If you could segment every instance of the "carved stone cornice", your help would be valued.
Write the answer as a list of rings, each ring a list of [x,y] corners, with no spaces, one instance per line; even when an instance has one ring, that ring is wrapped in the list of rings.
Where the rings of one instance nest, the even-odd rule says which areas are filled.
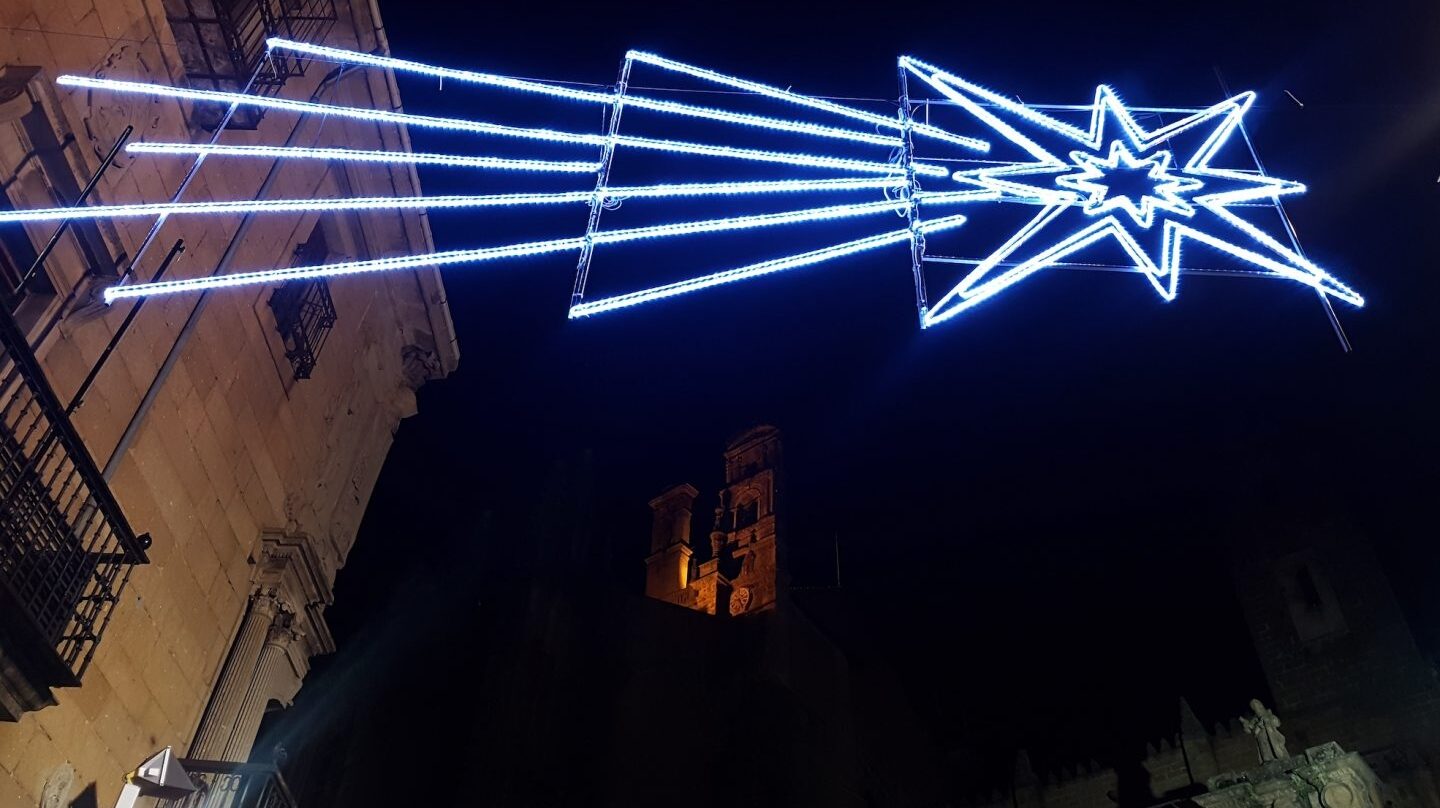
[[[295,644],[303,649],[306,657],[335,651],[334,640],[324,616],[324,609],[333,603],[333,591],[329,575],[319,553],[315,549],[315,540],[307,534],[299,532],[268,531],[263,533],[251,559],[253,565],[252,584],[256,593],[269,592],[290,617],[284,622],[287,629],[293,627],[301,641]]]

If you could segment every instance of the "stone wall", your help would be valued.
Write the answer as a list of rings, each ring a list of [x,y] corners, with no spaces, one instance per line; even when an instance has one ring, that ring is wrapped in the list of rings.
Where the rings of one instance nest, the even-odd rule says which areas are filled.
[[[1306,747],[1336,740],[1344,747],[1366,753],[1398,745],[1415,746],[1432,758],[1440,749],[1440,688],[1433,665],[1419,650],[1373,549],[1334,526],[1297,531],[1275,531],[1252,544],[1256,549],[1240,562],[1236,577],[1238,594],[1277,707],[1298,743]]]
[[[291,572],[276,572],[277,613],[298,644],[279,661],[298,686],[308,654],[328,650],[323,614],[335,573],[343,565],[398,422],[416,411],[415,387],[454,368],[459,357],[438,274],[428,271],[336,280],[331,289],[339,318],[311,379],[295,381],[268,303],[271,288],[252,287],[215,293],[111,484],[134,529],[152,534],[151,563],[135,572],[81,687],[57,691],[59,704],[0,726],[0,805],[37,806],[47,784],[55,794],[96,784],[99,805],[113,803],[123,774],[162,745],[186,753],[260,583],[262,569],[275,569],[276,536],[289,543]],[[0,56],[8,65],[40,66],[35,93],[56,105],[66,155],[82,185],[125,124],[135,124],[135,139],[203,142],[210,133],[192,126],[188,106],[177,101],[74,91],[53,85],[56,74],[72,73],[184,84],[184,71],[161,0],[0,0]],[[67,237],[47,266],[56,294],[29,305],[21,322],[41,342],[37,352],[62,400],[69,398],[129,309],[128,303],[96,311],[89,294],[105,280],[90,277],[73,238]],[[182,294],[149,302],[74,420],[98,465],[105,465],[197,299]],[[413,171],[307,162],[280,167],[269,197],[408,194],[418,189]],[[408,149],[405,133],[393,127],[270,113],[255,132],[227,132],[224,142]],[[333,253],[361,257],[430,250],[429,226],[415,213],[335,217],[327,226]],[[237,231],[239,218],[226,216],[170,220],[137,271],[148,277],[175,238],[184,237],[188,248],[171,272],[179,278],[211,273]],[[91,204],[166,200],[180,183],[188,160],[121,155],[98,188]],[[318,63],[284,87],[284,96],[387,109],[400,106],[391,77],[375,71],[351,71],[321,87],[331,66]],[[240,244],[232,267],[236,270],[284,266],[316,225],[316,216],[259,216]],[[267,161],[211,159],[185,199],[253,199],[272,165]],[[368,52],[382,46],[379,22],[368,0],[341,1],[326,43]],[[112,257],[134,255],[152,220],[127,218],[101,228]],[[47,207],[56,203],[22,176],[8,154],[0,150],[0,167],[16,207]],[[249,743],[241,737],[227,754],[243,758]],[[38,246],[50,233],[47,225],[29,230]]]
[[[1206,730],[1182,701],[1180,728],[1176,734],[1146,744],[1144,758],[1120,770],[1091,761],[1062,765],[1058,770],[1035,772],[1026,753],[1019,753],[1012,789],[973,795],[967,803],[977,808],[1110,808],[1153,805],[1193,793],[1218,773],[1246,769],[1259,763],[1255,739],[1243,731],[1237,718]]]

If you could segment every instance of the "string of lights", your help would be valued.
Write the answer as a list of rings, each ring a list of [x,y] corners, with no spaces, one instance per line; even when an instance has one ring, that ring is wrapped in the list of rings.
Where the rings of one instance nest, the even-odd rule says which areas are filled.
[[[569,316],[574,319],[611,311],[782,271],[816,264],[894,244],[907,242],[911,237],[911,229],[907,228],[785,257],[765,261],[648,289],[577,304],[571,308]],[[953,215],[921,224],[920,229],[926,232],[937,232],[961,226],[965,221],[965,215]]]
[[[470,263],[567,251],[580,248],[587,241],[582,236],[495,247],[439,252],[420,255],[267,270],[110,287],[103,292],[107,303],[120,299],[245,285],[418,267]],[[677,236],[772,227],[790,224],[851,218],[903,209],[903,203],[883,201],[861,204],[823,207],[786,212],[679,222],[594,233],[590,238],[593,242],[609,244]]]
[[[481,156],[371,150],[327,147],[299,147],[173,143],[163,142],[141,142],[129,144],[126,151],[137,154],[170,155],[211,155],[233,157],[254,157],[270,159],[308,159],[399,164],[431,165],[512,171],[554,173],[594,173],[599,164],[592,161],[549,161]]]
[[[1263,199],[1277,205],[1279,197],[1304,192],[1303,184],[1210,165],[1254,102],[1254,93],[1243,93],[1150,131],[1140,124],[1111,88],[1097,88],[1087,129],[1067,123],[915,59],[903,57],[900,66],[1031,157],[1031,161],[958,170],[951,178],[998,192],[1004,199],[1042,206],[1042,210],[922,313],[922,326],[934,325],[969,309],[1039,271],[1105,240],[1118,244],[1165,301],[1176,298],[1183,242],[1191,239],[1275,275],[1291,279],[1360,307],[1364,298],[1298,253],[1226,208]],[[1196,132],[1203,136],[1183,159],[1176,159],[1175,145]],[[1121,185],[1128,178],[1143,178],[1146,187],[1142,193]],[[1143,233],[1161,222],[1159,244]],[[1058,141],[1062,149],[1041,145],[1046,138]]]
[[[270,48],[308,54],[338,62],[363,65],[543,95],[570,100],[608,104],[615,101],[615,93],[577,89],[487,73],[434,66],[406,60],[271,37],[267,42]],[[786,131],[893,147],[900,146],[899,138],[788,119],[783,119],[699,106],[627,94],[623,102],[629,107],[780,131]]]
[[[166,215],[305,212],[346,210],[429,209],[480,207],[501,207],[579,203],[591,203],[593,190],[549,193],[396,197],[364,197],[344,199],[293,199],[134,204],[0,212],[0,224],[26,222]],[[899,187],[900,180],[881,178],[837,179],[704,183],[609,187],[604,195],[608,199],[695,197],[832,191]]]
[[[910,56],[899,59],[902,100],[892,116],[637,51],[628,52],[619,82],[613,86],[544,81],[433,65],[404,59],[276,38],[267,47],[350,65],[416,74],[556,100],[601,105],[607,110],[607,131],[587,132],[437,116],[91,77],[61,76],[62,86],[324,115],[600,150],[600,159],[559,160],[506,155],[413,153],[334,147],[156,143],[132,144],[134,154],[313,160],[461,167],[499,171],[597,175],[594,189],[571,191],[132,204],[0,213],[0,224],[98,217],[301,212],[327,210],[504,209],[585,203],[592,213],[582,236],[479,248],[119,286],[106,291],[106,300],[297,279],[481,262],[575,250],[582,256],[570,316],[584,317],[910,241],[922,326],[946,321],[1048,267],[1073,265],[1086,250],[1106,242],[1116,244],[1165,301],[1176,298],[1182,247],[1188,240],[1219,252],[1249,268],[1234,271],[1290,279],[1358,306],[1364,298],[1281,241],[1230,208],[1279,205],[1279,197],[1305,192],[1304,184],[1265,176],[1263,167],[1218,167],[1211,165],[1256,100],[1244,92],[1205,108],[1127,107],[1114,90],[1101,85],[1089,105],[1026,105]],[[883,213],[905,217],[907,227],[587,302],[583,295],[590,254],[599,246],[633,241],[802,225]],[[875,192],[879,199],[757,213],[600,229],[597,213],[627,199],[855,193]],[[651,137],[620,130],[623,108],[718,122],[778,134],[799,134],[890,149],[887,159]],[[923,294],[926,236],[972,226],[997,203],[1037,206],[1035,215],[931,304]],[[845,172],[845,176],[621,185],[610,183],[611,157],[619,149]],[[668,92],[745,95],[783,102],[796,114],[772,115],[657,97]],[[628,81],[632,63],[698,79],[713,89],[648,88],[638,95]],[[951,154],[917,158],[912,138],[986,154],[999,142],[1018,149],[1030,159],[1016,161]],[[983,131],[959,135],[929,122],[930,103],[960,110]],[[925,222],[918,214],[921,205],[962,205],[968,211]],[[936,98],[912,99],[903,82],[915,76]],[[1057,111],[1090,113],[1087,127],[1056,117]],[[969,259],[935,257],[940,263],[964,263]]]

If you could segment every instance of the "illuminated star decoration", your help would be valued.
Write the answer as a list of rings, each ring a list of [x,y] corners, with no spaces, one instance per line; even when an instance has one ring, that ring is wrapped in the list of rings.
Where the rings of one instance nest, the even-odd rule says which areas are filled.
[[[1110,87],[1097,87],[1088,128],[1077,127],[919,61],[903,57],[901,66],[979,121],[998,139],[1023,150],[1032,160],[955,171],[955,181],[1000,193],[1003,201],[1033,205],[1041,209],[1012,236],[921,313],[926,327],[953,317],[1043,269],[1055,265],[1105,239],[1115,240],[1164,300],[1176,297],[1183,245],[1191,239],[1240,260],[1259,272],[1296,281],[1357,306],[1364,305],[1362,296],[1229,208],[1304,192],[1304,185],[1254,172],[1212,167],[1211,162],[1239,127],[1255,96],[1246,92],[1153,130],[1144,129]],[[1041,143],[1058,140],[1069,149],[1048,148]]]
[[[614,86],[562,84],[452,68],[291,40],[270,39],[267,48],[360,69],[379,69],[436,78],[550,102],[598,106],[607,113],[599,130],[538,127],[104,78],[61,75],[58,84],[87,91],[134,94],[464,133],[495,146],[474,154],[446,154],[323,146],[162,142],[130,143],[128,151],[157,159],[306,161],[441,166],[523,179],[512,192],[367,197],[148,202],[0,212],[0,225],[88,218],[287,214],[296,212],[473,209],[482,224],[487,211],[582,207],[590,212],[583,232],[551,239],[136,283],[129,278],[105,290],[106,302],[311,278],[460,265],[569,253],[578,257],[569,317],[583,317],[881,249],[909,246],[922,327],[941,322],[1102,240],[1114,240],[1165,300],[1176,296],[1182,244],[1196,241],[1249,265],[1252,273],[1299,281],[1325,294],[1362,306],[1361,296],[1304,258],[1292,236],[1289,248],[1229,208],[1270,205],[1304,186],[1251,171],[1212,167],[1212,160],[1239,126],[1254,97],[1246,93],[1151,131],[1106,86],[1097,90],[1088,130],[1076,127],[913,59],[901,58],[901,107],[887,114],[810,96],[638,51],[627,53]],[[686,265],[683,279],[595,298],[585,296],[592,255],[612,245],[763,229],[788,233],[841,221],[859,227],[842,241],[801,248],[798,236],[777,255],[715,272]],[[975,214],[1002,203],[1020,203],[1041,209],[1013,237],[980,261],[957,285],[932,303],[925,294],[924,268],[927,238],[957,231]],[[985,126],[979,137],[962,135],[914,117],[906,77],[912,73]],[[705,165],[689,182],[613,183],[612,163],[617,155],[682,157]],[[701,98],[722,105],[734,98],[767,104],[776,112],[745,111],[634,92],[629,83],[634,66],[705,85]],[[601,217],[627,200],[663,200],[659,221],[602,228]],[[721,214],[677,216],[673,202],[722,198]],[[648,117],[660,130],[647,136],[621,126],[621,110]],[[576,187],[541,191],[525,177],[579,178]],[[1000,143],[1020,148],[1029,159],[1005,163],[989,152]],[[501,144],[547,144],[547,155],[501,150]],[[696,123],[718,128],[718,136],[694,138]],[[916,145],[944,155],[917,159]]]
[[[430,65],[403,59],[278,38],[267,40],[267,48],[346,65],[415,74],[551,101],[599,106],[608,113],[600,132],[517,126],[495,121],[443,117],[106,78],[63,76],[57,82],[66,87],[346,118],[449,131],[516,143],[540,142],[575,151],[578,159],[560,160],[478,154],[409,153],[332,147],[167,143],[131,143],[131,153],[218,159],[312,160],[444,166],[507,174],[590,175],[574,190],[456,195],[142,203],[0,213],[0,224],[100,217],[167,217],[173,215],[247,215],[325,211],[422,209],[530,209],[586,205],[591,213],[582,235],[382,258],[115,285],[105,290],[105,301],[363,273],[458,265],[563,253],[579,255],[570,318],[587,316],[896,245],[915,244],[927,234],[954,230],[967,220],[952,208],[995,193],[973,189],[917,196],[916,177],[947,180],[946,166],[906,159],[905,144],[914,138],[973,153],[988,150],[988,143],[899,116],[883,114],[728,75],[640,51],[628,52],[615,87],[596,89]],[[882,224],[837,243],[781,254],[741,266],[696,274],[679,281],[594,299],[584,296],[593,253],[607,245],[763,229],[779,230],[856,219]],[[747,96],[773,104],[781,114],[764,114],[682,102],[630,91],[629,76],[636,65],[718,87],[724,96]],[[690,200],[719,197],[737,198],[728,215],[698,216],[609,229],[600,227],[601,213],[632,199]],[[611,181],[612,160],[620,152],[684,156],[711,166],[707,181],[621,186]],[[621,109],[655,113],[675,123],[657,136],[636,135],[620,128]],[[713,167],[738,164],[775,169],[777,177],[750,181],[714,181]],[[734,145],[742,129],[814,143],[761,148]],[[668,136],[682,123],[720,125],[719,143]],[[901,228],[883,224],[898,215],[907,219]],[[919,222],[920,208],[942,214]],[[713,88],[702,91],[708,101],[716,95]]]

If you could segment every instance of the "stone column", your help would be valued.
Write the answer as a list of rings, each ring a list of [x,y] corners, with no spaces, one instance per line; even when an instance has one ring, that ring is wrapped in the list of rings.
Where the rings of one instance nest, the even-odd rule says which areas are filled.
[[[289,658],[290,646],[299,636],[288,624],[289,620],[280,620],[272,627],[261,651],[248,686],[240,703],[233,729],[224,747],[221,760],[244,761],[248,759],[269,701],[279,698],[288,700],[299,686]]]
[[[222,756],[236,728],[241,708],[276,616],[281,610],[274,590],[260,590],[253,596],[240,630],[235,640],[189,753],[190,758],[235,760]]]

